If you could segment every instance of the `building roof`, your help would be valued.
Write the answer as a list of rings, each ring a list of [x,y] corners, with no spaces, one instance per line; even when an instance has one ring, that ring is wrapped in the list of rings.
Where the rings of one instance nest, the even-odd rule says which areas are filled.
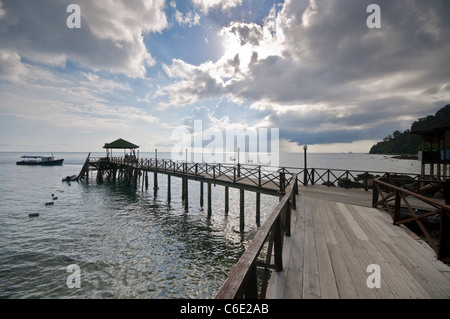
[[[421,135],[425,134],[436,133],[445,131],[450,130],[450,117],[445,117],[447,118],[440,119],[432,122],[432,123],[424,125],[421,126],[412,131],[411,132],[411,133]]]
[[[107,149],[136,149],[140,147],[136,145],[120,138],[120,139],[110,143],[105,143],[104,147],[102,148]]]

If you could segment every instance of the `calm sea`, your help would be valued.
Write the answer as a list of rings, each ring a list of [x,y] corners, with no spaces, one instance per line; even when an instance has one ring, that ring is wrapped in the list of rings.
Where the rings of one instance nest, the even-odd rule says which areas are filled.
[[[152,187],[142,192],[140,185],[136,190],[122,182],[105,182],[98,185],[93,179],[89,184],[73,182],[69,184],[61,181],[64,176],[78,174],[88,153],[55,153],[55,157],[65,159],[63,167],[38,167],[16,166],[16,162],[23,153],[0,153],[0,298],[213,298],[221,286],[258,229],[255,222],[255,193],[245,192],[246,222],[245,234],[239,233],[239,191],[230,188],[230,212],[226,216],[224,212],[224,188],[219,186],[213,188],[213,213],[210,219],[199,203],[199,183],[189,182],[189,211],[185,212],[181,197],[181,180],[172,177],[172,200],[169,206],[166,200],[166,178],[162,174],[159,178],[159,192],[155,198]],[[308,154],[308,167],[415,173],[420,173],[419,161],[395,160],[389,157],[363,154]],[[277,204],[278,198],[262,195],[261,222],[265,220]],[[282,166],[303,167],[303,154],[285,154],[279,159]],[[80,270],[80,288],[69,288],[66,281],[73,273],[68,271],[69,265],[77,265]],[[40,217],[30,218],[29,213],[38,213]],[[159,154],[159,158],[168,158],[168,154]],[[54,202],[53,206],[45,206],[46,202]],[[154,156],[149,153],[140,157]]]

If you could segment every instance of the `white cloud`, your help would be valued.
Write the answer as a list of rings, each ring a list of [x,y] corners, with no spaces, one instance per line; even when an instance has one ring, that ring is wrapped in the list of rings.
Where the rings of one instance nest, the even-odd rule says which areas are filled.
[[[18,0],[3,3],[3,8],[0,12],[8,12],[0,21],[0,35],[2,39],[2,48],[20,53],[21,57],[40,63],[63,67],[70,60],[82,67],[96,71],[105,70],[114,73],[122,73],[133,78],[144,78],[146,74],[146,68],[155,64],[154,59],[147,50],[144,41],[144,35],[163,31],[168,25],[165,13],[165,0],[127,1],[123,0],[111,1],[95,1],[81,0],[77,2],[81,10],[81,29],[68,29],[66,25],[67,15],[66,11],[67,1],[57,0],[30,1]]]
[[[3,4],[0,0],[0,19],[4,17],[6,14],[5,10],[3,8]]]
[[[273,6],[263,24],[234,22],[223,28],[220,33],[224,40],[224,55],[215,62],[208,61],[197,66],[187,65],[178,60],[165,68],[167,74],[175,79],[178,75],[180,80],[160,89],[169,97],[164,106],[185,106],[215,98],[223,98],[250,106],[250,109],[267,115],[260,121],[265,125],[284,128],[284,137],[299,143],[301,134],[310,143],[333,143],[382,138],[395,129],[407,129],[411,123],[405,117],[413,119],[446,105],[450,99],[450,71],[445,66],[449,64],[450,49],[449,18],[450,6],[448,1],[436,0],[426,3],[415,0],[383,3],[382,29],[376,30],[368,29],[366,25],[366,9],[370,1],[319,0],[302,1],[286,0],[281,7]]]
[[[190,27],[201,24],[200,23],[200,16],[198,13],[191,11],[187,12],[186,15],[182,15],[184,14],[177,10],[176,9],[175,18],[178,24],[183,25],[187,25]]]
[[[225,11],[238,6],[242,5],[243,0],[193,0],[194,6],[198,7],[206,14],[211,10],[215,10],[219,9]]]
[[[15,82],[19,82],[22,78],[22,77],[26,75],[28,71],[26,65],[22,64],[20,56],[16,52],[9,50],[0,50],[0,80],[7,81]]]

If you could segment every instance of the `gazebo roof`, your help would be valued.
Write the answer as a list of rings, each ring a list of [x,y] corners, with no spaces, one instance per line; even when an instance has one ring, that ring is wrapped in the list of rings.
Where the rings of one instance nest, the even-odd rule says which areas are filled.
[[[136,145],[120,138],[120,139],[110,143],[105,143],[104,147],[102,148],[107,149],[136,149],[140,147]]]
[[[419,127],[412,131],[411,132],[411,133],[419,135],[423,135],[433,133],[437,133],[445,131],[450,130],[450,118],[445,118],[441,119],[431,122],[433,123],[426,124]]]

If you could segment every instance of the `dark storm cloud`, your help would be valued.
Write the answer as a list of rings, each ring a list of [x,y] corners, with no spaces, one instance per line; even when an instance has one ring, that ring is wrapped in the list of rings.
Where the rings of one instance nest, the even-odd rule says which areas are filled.
[[[283,57],[270,57],[251,66],[250,81],[234,83],[238,95],[242,98],[253,100],[263,99],[267,103],[271,102],[279,106],[285,104],[291,107],[295,104],[308,105],[308,113],[282,112],[278,106],[277,112],[268,117],[270,124],[283,128],[281,134],[285,138],[302,143],[324,143],[349,142],[366,139],[379,139],[397,129],[406,129],[418,117],[432,113],[449,102],[448,86],[450,81],[450,8],[450,1],[376,1],[381,7],[382,29],[368,29],[366,25],[366,8],[372,1],[337,1],[317,0],[310,8],[310,17],[304,16],[307,25],[301,24],[298,11],[296,23],[285,29],[286,47]],[[316,109],[317,104],[327,106],[325,112],[323,107]],[[286,5],[286,10],[293,6],[293,1]]]

